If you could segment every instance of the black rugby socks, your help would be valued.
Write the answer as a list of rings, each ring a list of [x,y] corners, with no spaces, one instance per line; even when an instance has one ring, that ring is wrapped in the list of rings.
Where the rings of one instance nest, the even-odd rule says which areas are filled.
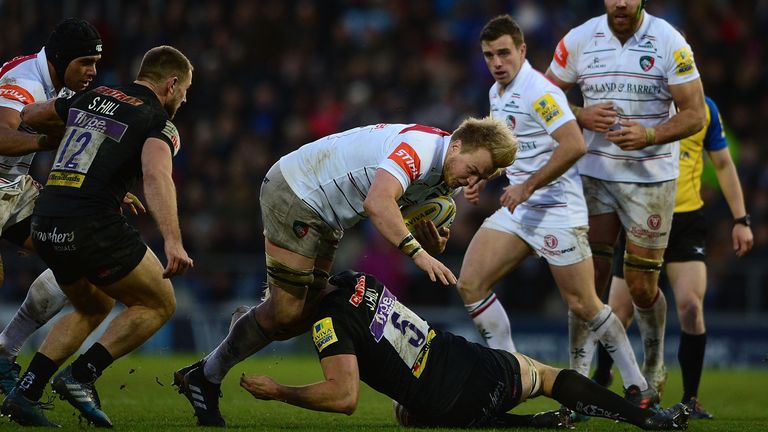
[[[32,359],[28,368],[17,384],[20,392],[26,398],[33,401],[37,401],[42,397],[45,387],[58,368],[54,361],[39,352],[37,352]]]
[[[95,381],[109,365],[113,363],[114,359],[104,346],[97,342],[87,351],[72,363],[72,376],[78,381],[82,383],[90,383]]]

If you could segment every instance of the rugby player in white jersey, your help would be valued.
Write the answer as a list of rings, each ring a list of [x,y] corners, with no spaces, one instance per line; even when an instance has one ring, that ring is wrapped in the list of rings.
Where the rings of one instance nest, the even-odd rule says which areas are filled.
[[[0,71],[0,238],[32,251],[30,235],[30,218],[40,186],[27,174],[35,152],[57,148],[59,138],[36,133],[22,124],[20,112],[25,105],[50,99],[58,95],[67,96],[76,91],[85,90],[96,75],[96,63],[100,60],[102,47],[99,33],[90,23],[77,19],[66,19],[56,26],[45,45],[38,53],[14,58],[3,65]],[[48,321],[63,307],[67,300],[50,270],[46,270],[31,284],[26,298],[19,310],[0,335],[0,393],[7,394],[17,382],[20,368],[15,359],[22,345],[33,332]],[[2,268],[0,264],[0,284],[2,279]]]
[[[587,211],[580,178],[574,164],[586,152],[586,145],[563,92],[528,64],[523,32],[509,15],[501,15],[489,21],[480,33],[481,48],[489,70],[496,81],[489,93],[491,116],[503,121],[517,134],[519,151],[517,160],[505,170],[509,183],[501,198],[502,207],[486,220],[475,235],[466,253],[457,285],[458,290],[473,321],[490,347],[515,352],[508,317],[492,288],[507,273],[513,270],[528,256],[537,255],[546,259],[563,298],[569,306],[570,367],[587,376],[597,340],[607,345],[620,368],[628,399],[640,407],[647,407],[656,399],[641,373],[621,322],[598,298],[594,288],[594,272],[587,236]],[[470,202],[477,203],[484,182],[465,188],[465,195]]]
[[[706,116],[703,89],[690,47],[680,33],[664,20],[650,15],[644,9],[644,0],[604,0],[606,14],[591,19],[568,32],[558,45],[546,76],[565,91],[577,83],[584,98],[584,107],[575,111],[579,124],[583,127],[588,150],[577,166],[582,178],[589,214],[589,239],[595,259],[595,281],[600,296],[608,286],[611,275],[611,260],[618,233],[623,228],[627,237],[624,265],[624,273],[633,301],[644,347],[643,372],[651,384],[661,393],[666,379],[663,355],[666,301],[657,284],[669,235],[675,200],[675,185],[678,174],[679,139],[692,135],[704,127]]]
[[[200,425],[225,425],[218,407],[220,382],[232,367],[275,340],[283,340],[305,332],[309,326],[303,313],[305,304],[311,304],[319,291],[325,287],[335,252],[344,231],[368,216],[376,228],[389,242],[411,258],[431,279],[446,284],[457,283],[453,273],[432,255],[443,251],[449,234],[447,229],[438,231],[430,221],[428,234],[413,236],[404,225],[399,206],[421,202],[437,195],[451,194],[456,188],[472,186],[513,162],[517,149],[517,142],[510,130],[501,122],[490,118],[465,120],[452,135],[436,128],[410,124],[383,124],[361,127],[325,137],[304,146],[280,159],[268,172],[262,184],[260,202],[264,226],[268,289],[268,298],[238,319],[223,342],[206,358],[175,373],[174,381],[193,406]]]

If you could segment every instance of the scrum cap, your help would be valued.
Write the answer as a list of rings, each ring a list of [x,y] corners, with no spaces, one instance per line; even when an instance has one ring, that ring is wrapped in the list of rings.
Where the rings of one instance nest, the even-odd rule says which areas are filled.
[[[47,58],[53,65],[58,78],[63,84],[66,70],[70,62],[76,58],[101,54],[102,48],[102,41],[99,33],[94,26],[85,20],[74,18],[68,18],[57,25],[54,29],[45,45],[45,50]]]

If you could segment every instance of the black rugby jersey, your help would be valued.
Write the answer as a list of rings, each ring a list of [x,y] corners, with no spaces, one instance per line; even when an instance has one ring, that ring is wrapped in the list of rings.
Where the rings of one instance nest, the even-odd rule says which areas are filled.
[[[340,288],[322,299],[311,333],[319,358],[342,354],[353,354],[357,356],[361,380],[374,389],[396,400],[413,412],[436,414],[447,412],[458,398],[474,366],[483,357],[478,353],[484,348],[459,336],[433,329],[429,324],[398,301],[390,291],[369,274],[345,272],[331,278],[331,282]]]
[[[69,99],[56,99],[55,106],[56,112],[66,124],[64,137],[58,148],[47,182],[36,203],[34,214],[52,217],[82,216],[119,212],[121,202],[127,191],[139,181],[142,175],[141,157],[143,145],[148,138],[157,138],[167,143],[175,156],[180,144],[179,134],[154,92],[143,85],[131,84],[125,86],[113,87],[102,86]]]

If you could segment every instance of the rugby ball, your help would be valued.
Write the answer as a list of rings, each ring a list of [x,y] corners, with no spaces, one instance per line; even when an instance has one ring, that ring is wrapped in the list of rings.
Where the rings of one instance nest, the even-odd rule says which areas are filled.
[[[403,207],[401,210],[404,222],[409,231],[413,232],[417,224],[424,220],[431,220],[438,229],[450,226],[454,220],[456,215],[456,205],[453,199],[449,196],[439,196],[422,202]]]

